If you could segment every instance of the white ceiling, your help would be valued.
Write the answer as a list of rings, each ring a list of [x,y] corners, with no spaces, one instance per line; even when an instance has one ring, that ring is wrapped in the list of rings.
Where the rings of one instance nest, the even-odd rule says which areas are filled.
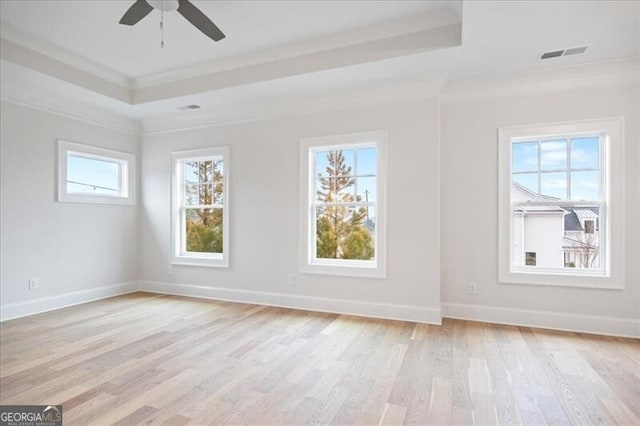
[[[531,0],[501,1],[464,1],[463,38],[462,47],[454,52],[433,52],[433,61],[449,68],[450,76],[454,80],[482,75],[499,75],[507,73],[613,60],[640,55],[640,1],[588,0]],[[585,55],[563,57],[542,61],[538,59],[543,52],[585,45],[590,45]]]
[[[132,28],[116,24],[131,1],[0,1],[2,38],[120,85],[135,101],[127,102],[87,86],[74,88],[73,79],[37,78],[48,72],[35,60],[10,57],[6,48],[2,50],[2,94],[9,93],[8,87],[23,88],[31,84],[42,89],[56,87],[55,99],[66,96],[79,105],[96,107],[136,119],[155,119],[171,114],[175,118],[218,115],[227,117],[230,110],[244,111],[266,109],[268,104],[302,105],[304,100],[352,97],[373,98],[374,93],[392,98],[397,93],[436,94],[446,80],[446,90],[471,87],[471,82],[506,81],[516,75],[568,70],[557,75],[569,80],[576,66],[630,60],[636,64],[640,53],[640,1],[464,1],[460,19],[460,2],[398,1],[267,1],[247,2],[193,1],[228,34],[225,40],[215,44],[175,14],[166,22],[166,47],[160,50],[156,11]],[[541,52],[589,44],[587,54],[539,61]],[[460,22],[462,35],[458,41],[428,31]],[[177,113],[176,107],[193,103],[203,105],[203,110]],[[603,73],[612,68],[600,67],[593,72]],[[402,47],[422,40],[424,45]],[[378,45],[387,47],[373,55]],[[311,67],[315,60],[324,66]],[[400,34],[414,37],[400,40]],[[344,50],[356,46],[362,50]]]
[[[443,7],[448,2],[428,1],[285,1],[212,1],[196,0],[192,1],[226,33],[226,38],[217,43],[211,41],[176,12],[165,13],[165,47],[160,47],[161,34],[159,28],[160,12],[155,10],[133,27],[118,25],[118,21],[132,4],[133,0],[58,1],[54,0],[1,0],[0,7],[2,21],[31,35],[63,47],[74,53],[130,78],[140,78],[199,64],[305,41],[361,27],[366,27],[421,14]]]

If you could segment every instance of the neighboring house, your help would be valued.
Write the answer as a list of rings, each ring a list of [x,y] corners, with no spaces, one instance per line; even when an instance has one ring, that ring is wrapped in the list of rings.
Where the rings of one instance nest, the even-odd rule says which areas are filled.
[[[599,222],[598,207],[580,207],[536,206],[516,205],[513,212],[513,232],[514,238],[512,247],[513,253],[514,266],[532,266],[554,268],[595,268],[599,267],[598,245],[599,235]],[[513,182],[511,195],[513,203],[520,203],[528,201],[560,201],[556,198],[538,194],[517,183]]]
[[[563,248],[565,267],[591,268],[595,268],[599,267],[599,258],[598,254],[599,240],[599,207],[585,207],[583,208],[571,208],[565,218],[564,240],[565,244]]]

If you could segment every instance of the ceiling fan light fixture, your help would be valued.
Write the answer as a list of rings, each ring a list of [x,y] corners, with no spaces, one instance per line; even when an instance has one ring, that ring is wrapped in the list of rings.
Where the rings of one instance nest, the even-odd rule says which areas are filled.
[[[146,0],[154,9],[159,10],[165,12],[172,12],[177,10],[179,6],[179,0]]]
[[[217,42],[225,38],[225,34],[200,10],[188,0],[135,0],[120,20],[119,23],[123,25],[131,26],[135,25],[155,9],[159,9],[162,13],[170,11],[176,11],[183,17],[200,31],[208,37]],[[161,28],[163,28],[163,22],[161,19]]]

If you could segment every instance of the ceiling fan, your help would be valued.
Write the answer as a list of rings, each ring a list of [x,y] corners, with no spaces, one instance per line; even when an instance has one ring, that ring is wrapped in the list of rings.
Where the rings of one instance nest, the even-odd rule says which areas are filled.
[[[225,38],[225,34],[201,11],[188,0],[136,0],[119,21],[120,24],[132,26],[136,24],[146,16],[154,9],[164,12],[176,11],[182,15],[188,21],[203,33],[212,39],[217,42]]]

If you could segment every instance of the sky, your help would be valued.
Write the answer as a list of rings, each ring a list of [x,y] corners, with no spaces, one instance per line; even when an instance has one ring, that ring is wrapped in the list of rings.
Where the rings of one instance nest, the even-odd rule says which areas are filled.
[[[67,156],[67,191],[71,193],[76,193],[80,192],[85,193],[102,194],[117,195],[119,188],[119,164],[115,162],[106,161],[71,155]]]
[[[358,149],[348,149],[342,150],[345,160],[346,167],[351,167],[351,173],[356,179],[356,184],[349,190],[361,196],[363,201],[367,199],[371,202],[376,201],[377,197],[376,177],[377,173],[377,148],[360,148]],[[318,173],[323,176],[327,176],[326,169],[328,162],[327,156],[330,150],[324,151],[316,151],[315,157],[316,161],[315,170],[315,177]],[[316,188],[320,185],[316,180]]]
[[[549,140],[540,142],[534,141],[519,142],[512,144],[512,179],[534,192],[564,200],[599,200],[600,171],[588,171],[583,169],[599,169],[599,137],[582,137],[568,139]]]

